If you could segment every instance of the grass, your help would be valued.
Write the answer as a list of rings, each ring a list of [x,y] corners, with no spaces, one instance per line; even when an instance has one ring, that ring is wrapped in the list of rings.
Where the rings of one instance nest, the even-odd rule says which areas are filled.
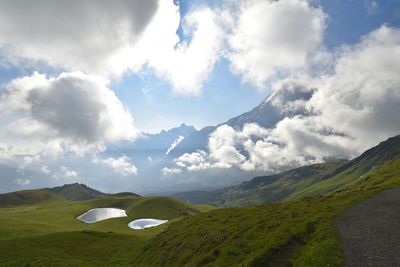
[[[298,266],[339,266],[341,261],[340,254],[340,245],[333,226],[334,219],[341,214],[349,207],[371,195],[370,193],[364,192],[351,195],[348,194],[331,198],[311,198],[306,200],[238,208],[219,209],[193,217],[189,217],[171,224],[168,228],[146,243],[145,252],[140,258],[143,266],[285,266],[291,264]]]
[[[135,260],[141,252],[144,241],[143,238],[132,235],[126,235],[107,232],[80,231],[78,232],[63,232],[20,239],[7,240],[0,242],[0,266],[93,266],[134,266]]]
[[[37,190],[26,190],[10,193],[0,195],[0,207],[18,206],[23,205],[30,205],[38,203],[47,202],[59,202],[65,200],[59,196],[55,194],[42,189]]]
[[[348,184],[329,196],[312,197],[288,202],[239,208],[232,208],[218,209],[196,216],[186,218],[171,224],[167,229],[148,241],[144,248],[144,252],[139,258],[142,266],[305,266],[340,266],[342,261],[340,241],[335,228],[335,220],[349,208],[383,190],[389,188],[400,187],[400,160],[393,160],[368,172],[354,182]]]
[[[204,210],[213,209],[207,205],[195,206],[190,206],[177,200],[165,197],[142,197],[130,196],[128,197],[114,197],[83,201],[53,201],[43,202],[32,205],[23,205],[15,207],[0,208],[0,266],[134,266],[139,254],[141,254],[144,242],[167,228],[168,224],[186,216],[196,214]],[[91,224],[83,223],[75,218],[90,209],[99,207],[113,207],[122,208],[127,211],[128,217],[110,219]],[[132,230],[126,225],[136,218],[164,218],[171,220],[167,224],[143,230]]]
[[[257,177],[236,187],[232,187],[223,193],[219,200],[219,204],[228,207],[262,204],[295,199],[304,196],[303,191],[320,182],[327,176],[344,163],[346,161],[334,161],[332,162],[315,164],[286,171],[282,173],[274,175]]]

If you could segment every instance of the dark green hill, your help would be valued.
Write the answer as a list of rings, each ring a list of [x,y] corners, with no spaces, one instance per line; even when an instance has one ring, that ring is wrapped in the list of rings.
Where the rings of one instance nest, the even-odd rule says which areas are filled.
[[[67,200],[78,201],[83,200],[87,200],[106,197],[110,195],[91,188],[83,184],[75,183],[71,184],[66,184],[62,186],[51,188],[46,188],[45,190],[56,194]]]
[[[3,194],[0,195],[0,207],[7,207],[25,205],[30,205],[45,202],[60,201],[64,201],[61,197],[54,193],[41,189],[37,190],[27,190],[9,193]]]

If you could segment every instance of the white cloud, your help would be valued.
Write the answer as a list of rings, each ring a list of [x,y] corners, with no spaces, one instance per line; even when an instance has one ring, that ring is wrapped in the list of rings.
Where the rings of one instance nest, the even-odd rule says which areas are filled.
[[[388,137],[399,134],[400,117],[396,115],[400,113],[400,77],[397,71],[400,67],[400,63],[398,59],[400,55],[400,29],[383,26],[363,38],[359,44],[346,48],[337,61],[334,73],[329,76],[324,76],[316,80],[314,87],[318,84],[318,90],[308,104],[308,108],[318,112],[317,123],[331,127],[339,133],[343,133],[352,139],[351,147],[357,148],[358,153],[367,148]]]
[[[135,138],[138,134],[133,125],[132,115],[126,110],[113,91],[109,89],[107,80],[78,72],[71,73],[62,73],[58,77],[48,78],[44,75],[38,73],[11,81],[6,87],[6,92],[0,96],[0,119],[12,121],[6,125],[6,134],[0,137],[6,140],[13,138],[10,143],[15,145],[24,146],[34,150],[35,154],[40,150],[45,153],[55,155],[68,151],[81,155],[91,151],[104,151],[104,143],[122,140],[129,140]],[[33,149],[35,145],[39,148]]]
[[[51,173],[51,171],[47,165],[41,165],[43,166],[39,169],[45,174],[47,174],[47,175]]]
[[[116,158],[110,157],[100,161],[103,163],[114,170],[113,171],[120,174],[124,176],[130,175],[131,174],[136,175],[138,171],[135,165],[133,164],[132,163],[130,158],[124,155],[123,156]]]
[[[194,171],[202,170],[207,169],[212,167],[212,165],[209,160],[209,158],[206,152],[202,150],[197,150],[196,152],[190,153],[186,153],[182,155],[178,158],[174,160],[178,168],[186,168],[187,170]],[[173,168],[170,170],[174,170],[175,173],[178,173],[177,168]]]
[[[65,177],[77,177],[78,176],[77,172],[69,170],[68,172],[67,170],[64,174]]]
[[[136,42],[141,33],[151,20],[158,8],[158,0],[143,1],[139,0],[118,0],[114,1],[102,0],[93,0],[66,2],[43,0],[22,2],[6,0],[0,2],[0,47],[17,56],[37,60],[43,60],[52,65],[64,67],[69,70],[83,70],[88,72],[107,73],[119,73],[126,68],[127,61],[121,61],[125,49]]]
[[[24,185],[28,185],[32,182],[28,179],[20,178],[19,177],[16,181],[17,184],[19,185],[26,186]]]
[[[183,171],[179,168],[171,168],[165,167],[161,169],[161,171],[163,175],[167,175],[178,174],[182,172]]]
[[[68,178],[74,177],[78,177],[78,173],[76,171],[68,169],[67,167],[63,166],[61,166],[61,172],[64,177],[70,177]]]
[[[26,155],[28,156],[24,156],[23,159],[24,165],[29,165],[35,162],[41,161],[40,160],[40,156],[38,155]]]
[[[238,13],[234,19],[234,26],[233,31],[229,38],[229,44],[231,52],[228,56],[231,62],[231,66],[234,71],[243,75],[244,79],[262,88],[267,81],[293,72],[297,72],[307,67],[310,54],[320,46],[323,36],[325,25],[326,16],[321,9],[313,7],[306,1],[299,0],[273,1],[252,0],[250,1],[244,1],[241,5]]]
[[[220,54],[224,33],[222,29],[222,23],[216,12],[207,7],[199,7],[187,14],[182,19],[182,26],[184,37],[191,41],[181,41],[179,37],[176,33],[181,20],[178,7],[173,4],[173,1],[161,1],[158,11],[154,18],[142,35],[136,46],[131,50],[127,51],[127,57],[135,59],[131,69],[141,69],[146,62],[149,68],[154,71],[160,77],[169,81],[172,85],[175,92],[187,95],[196,95],[200,94],[202,85],[209,75]]]
[[[183,141],[184,137],[185,136],[180,135],[171,145],[168,149],[166,153],[167,156],[177,145]]]

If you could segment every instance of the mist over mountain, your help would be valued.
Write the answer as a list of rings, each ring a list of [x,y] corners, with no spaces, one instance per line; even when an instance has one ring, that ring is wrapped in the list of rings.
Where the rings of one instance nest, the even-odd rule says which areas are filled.
[[[300,107],[286,110],[282,110],[281,106],[290,106],[293,104],[309,100],[312,96],[313,92],[314,91],[299,87],[300,88],[291,88],[288,90],[279,90],[268,96],[257,106],[250,111],[232,118],[225,122],[215,126],[207,126],[191,134],[186,138],[171,152],[171,156],[177,157],[185,153],[190,153],[199,149],[203,150],[207,149],[209,135],[222,125],[228,125],[233,127],[236,129],[242,129],[245,124],[255,123],[264,128],[273,128],[280,121],[286,117],[290,118],[299,115],[305,115],[306,111]]]

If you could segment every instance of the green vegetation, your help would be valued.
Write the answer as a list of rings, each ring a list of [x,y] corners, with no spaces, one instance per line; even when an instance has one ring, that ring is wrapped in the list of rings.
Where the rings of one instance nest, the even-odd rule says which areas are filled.
[[[0,266],[101,266],[135,266],[135,260],[139,255],[142,249],[143,238],[132,235],[127,235],[105,232],[79,231],[81,232],[63,232],[20,239],[4,240],[0,242]]]
[[[54,193],[48,192],[45,190],[40,189],[38,190],[27,190],[9,193],[0,195],[0,207],[6,207],[24,205],[30,205],[45,202],[59,202],[64,200]]]
[[[334,222],[346,209],[384,189],[395,187],[400,187],[400,160],[393,160],[368,172],[357,181],[345,186],[335,193],[329,196],[310,197],[300,200],[273,204],[236,208],[230,208],[220,209],[181,220],[173,223],[164,231],[148,241],[144,248],[144,252],[139,258],[142,266],[305,266],[340,266],[342,260],[340,242],[335,229]]]
[[[258,204],[277,202],[296,198],[301,192],[326,179],[338,168],[343,165],[346,161],[341,160],[331,162],[311,165],[289,170],[279,174],[268,176],[263,176],[254,178],[237,186],[229,188],[218,198],[215,204],[229,207],[230,206],[244,206]]]
[[[84,201],[65,201],[56,196],[56,201],[50,200],[31,205],[26,205],[4,208],[0,208],[0,266],[121,266],[132,265],[135,260],[141,252],[144,241],[167,228],[168,224],[143,230],[132,230],[126,225],[132,220],[145,217],[168,219],[172,222],[189,215],[194,215],[207,208],[205,205],[198,208],[167,197],[113,197]],[[75,218],[90,209],[100,207],[113,207],[125,209],[129,217],[110,219],[91,224],[83,223]],[[42,190],[32,190],[37,196],[37,192],[54,195]],[[19,195],[18,191],[9,195]]]

